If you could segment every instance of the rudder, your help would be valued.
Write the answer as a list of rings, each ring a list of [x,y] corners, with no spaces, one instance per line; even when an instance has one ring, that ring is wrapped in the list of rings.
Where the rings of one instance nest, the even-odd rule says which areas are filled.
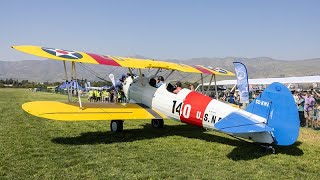
[[[300,125],[297,107],[293,98],[292,94],[287,87],[280,83],[276,82],[270,85],[251,103],[248,106],[245,110],[254,114],[258,115],[267,119],[267,125],[275,130],[272,133],[274,140],[274,144],[278,145],[287,146],[295,143],[298,137]]]

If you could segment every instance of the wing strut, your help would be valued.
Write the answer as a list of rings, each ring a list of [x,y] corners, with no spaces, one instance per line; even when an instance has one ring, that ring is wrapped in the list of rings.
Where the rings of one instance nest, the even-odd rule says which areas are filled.
[[[215,95],[217,101],[218,99],[218,93],[217,89],[216,76],[217,75],[213,74],[214,78],[215,88]]]
[[[209,83],[206,94],[208,95],[209,93],[211,84],[213,77],[214,73],[213,75],[212,73]]]
[[[75,63],[76,62],[72,61],[72,78],[75,79],[76,85],[76,91],[78,95],[78,99],[80,108],[82,109],[82,107],[83,109],[82,104],[79,91],[79,87],[76,77],[76,68]]]
[[[171,71],[167,76],[165,79],[166,81],[169,77],[169,75],[170,77],[175,70],[171,70]]]
[[[158,69],[155,74],[154,76],[156,77],[159,72],[160,72],[161,68],[158,68]]]
[[[207,74],[202,78],[205,78],[209,76],[211,74]],[[200,81],[201,79],[201,78],[196,81],[194,82],[196,83]]]
[[[204,93],[204,85],[203,87],[204,81],[203,74],[201,72],[200,76],[201,74],[201,85],[202,83],[201,89],[202,87],[201,92]]]
[[[69,102],[71,102],[71,99],[70,96],[71,98],[69,88],[68,77],[66,67],[66,63],[67,62],[63,61],[65,73],[66,81],[65,81],[67,89],[68,99]]]
[[[128,68],[129,71],[131,76],[133,76],[133,72],[131,68]]]
[[[139,71],[139,76],[142,77],[142,72],[140,68],[138,69]]]
[[[70,93],[71,95],[70,98],[72,102],[73,90],[73,86],[72,85],[74,78],[73,63],[74,63],[72,60],[71,68],[71,72],[70,87]]]

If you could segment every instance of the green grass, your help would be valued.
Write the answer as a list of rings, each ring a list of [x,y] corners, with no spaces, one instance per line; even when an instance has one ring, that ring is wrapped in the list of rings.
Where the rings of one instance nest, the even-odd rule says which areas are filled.
[[[25,102],[36,100],[66,100],[65,96],[47,93],[32,93],[24,89],[0,89],[0,179],[271,179],[285,179],[289,178],[300,179],[318,179],[320,174],[320,132],[302,127],[298,141],[295,145],[288,147],[277,147],[277,154],[266,153],[258,146],[243,142],[218,132],[206,132],[201,129],[170,120],[165,120],[165,129],[152,129],[148,121],[124,122],[124,132],[120,134],[110,134],[109,121],[71,122],[62,122],[43,119],[32,116],[26,113],[21,109],[21,105]]]

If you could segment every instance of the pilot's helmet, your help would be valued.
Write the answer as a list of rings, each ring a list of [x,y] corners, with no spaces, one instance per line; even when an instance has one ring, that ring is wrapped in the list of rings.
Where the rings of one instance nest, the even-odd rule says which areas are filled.
[[[159,76],[158,79],[160,81],[164,81],[164,78],[161,76]]]

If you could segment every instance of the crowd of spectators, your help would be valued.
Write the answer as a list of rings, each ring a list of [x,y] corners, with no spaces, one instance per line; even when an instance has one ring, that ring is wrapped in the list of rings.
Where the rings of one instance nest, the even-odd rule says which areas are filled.
[[[320,94],[314,90],[312,89],[308,91],[298,92],[299,91],[293,92],[293,96],[295,101],[296,102],[299,115],[300,122],[300,126],[303,127],[310,127],[315,129],[319,129],[320,113],[319,115],[320,105],[319,107]]]
[[[113,85],[107,89],[100,90],[94,89],[90,89],[88,93],[88,100],[91,102],[104,102],[111,103],[109,102],[119,103],[123,103],[127,102],[127,100],[122,88],[123,88],[123,84],[126,78],[130,76],[135,76],[132,74],[128,73],[125,75],[126,74],[122,74],[120,78],[116,81],[114,85]]]
[[[118,103],[122,103],[126,102],[126,98],[123,91],[121,89],[115,90],[94,90],[90,89],[88,93],[88,100],[91,102],[104,102],[108,103],[113,102]]]

